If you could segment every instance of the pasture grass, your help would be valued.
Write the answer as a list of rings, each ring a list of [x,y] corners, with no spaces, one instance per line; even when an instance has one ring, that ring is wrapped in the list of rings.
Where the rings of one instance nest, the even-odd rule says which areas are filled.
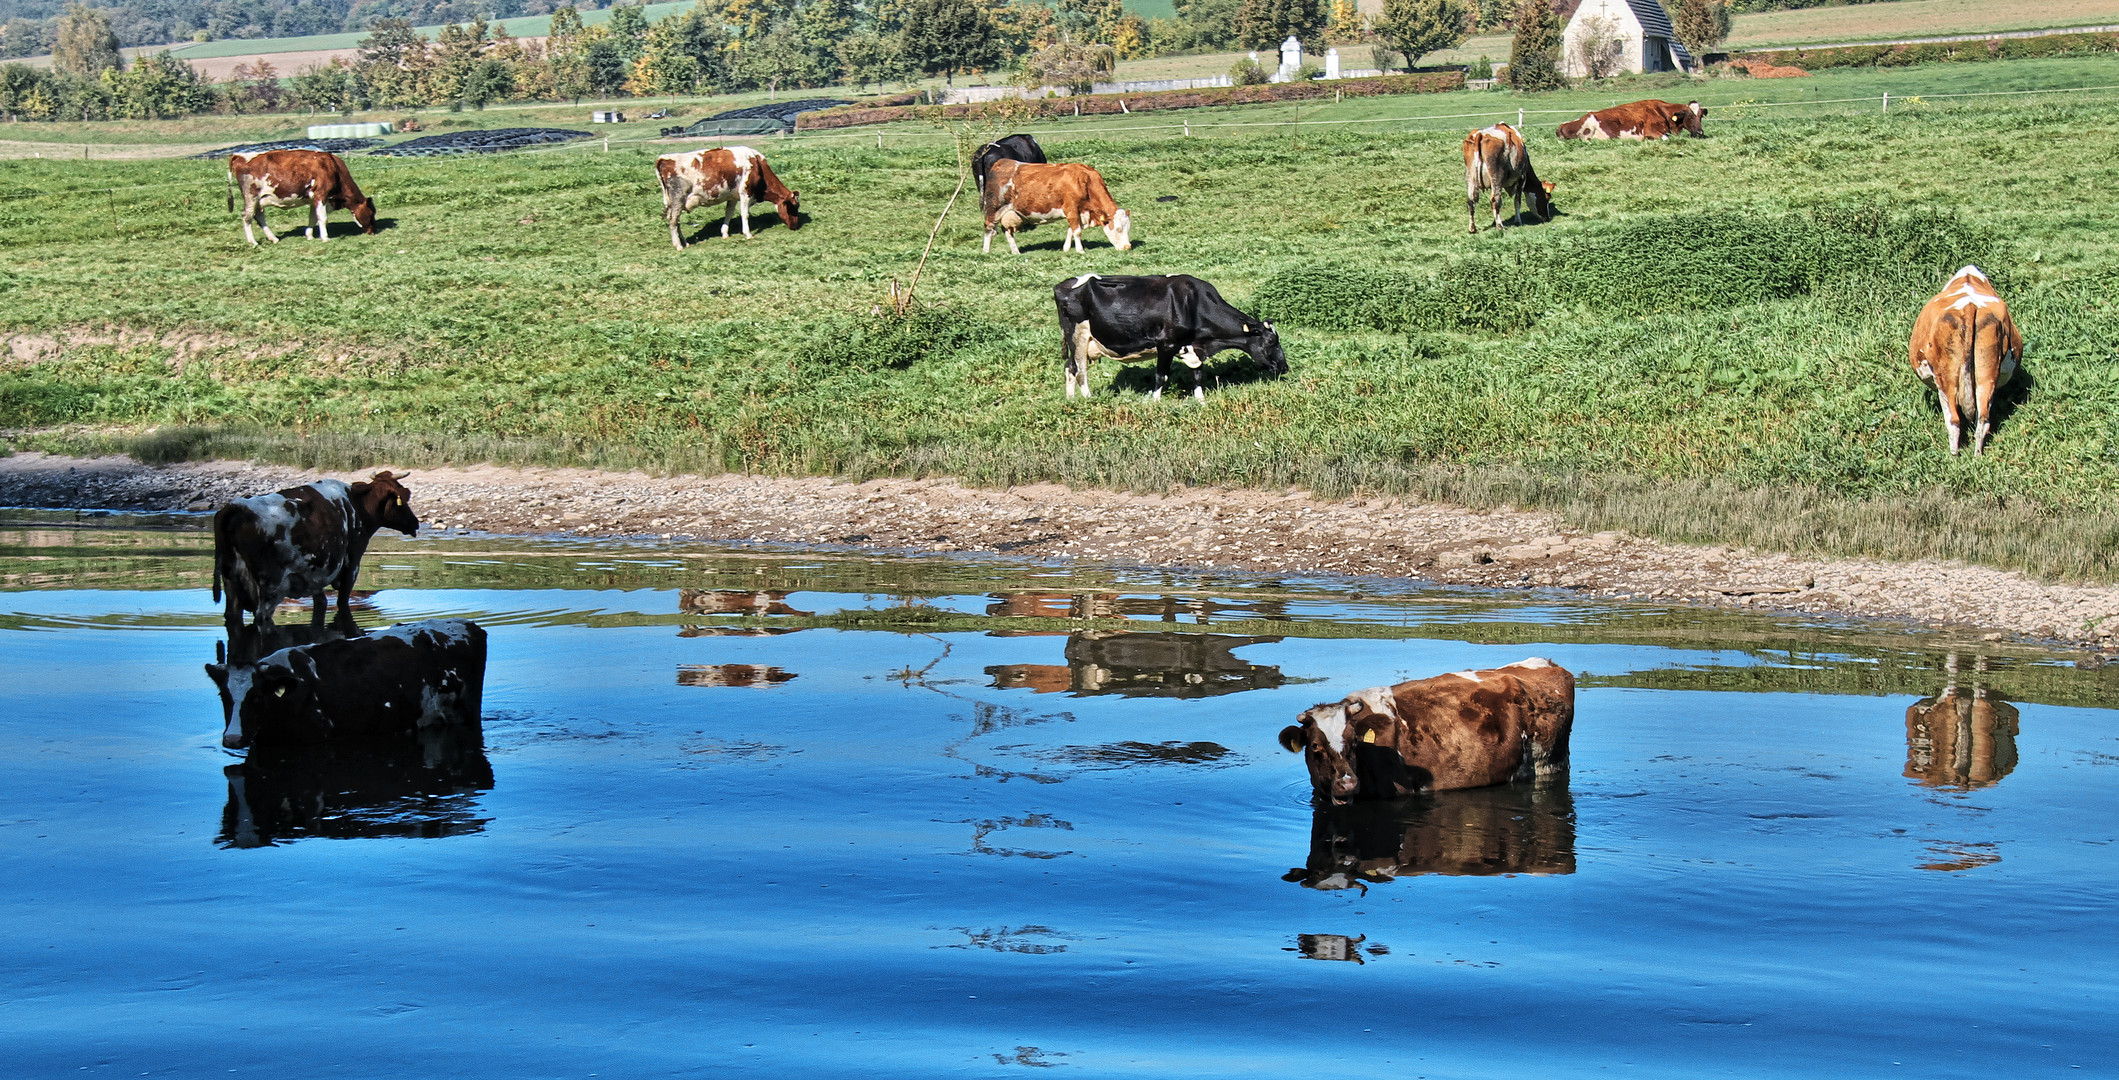
[[[1023,257],[980,253],[977,217],[961,203],[942,229],[909,322],[876,315],[891,280],[906,281],[954,180],[953,148],[918,128],[762,143],[811,219],[791,233],[764,210],[753,241],[708,236],[681,254],[669,247],[650,161],[665,145],[472,158],[353,162],[389,227],[365,238],[340,219],[333,242],[244,246],[213,163],[35,161],[0,164],[0,333],[0,420],[15,447],[133,451],[151,459],[251,456],[316,467],[479,461],[842,476],[952,475],[980,485],[1043,481],[1142,490],[1209,484],[1414,495],[1480,506],[1547,506],[1583,526],[1810,553],[1965,559],[2059,578],[2119,581],[2119,289],[2119,209],[2094,195],[2114,181],[2119,94],[1904,101],[1968,86],[2119,84],[2119,61],[2070,59],[1816,77],[1813,100],[1892,85],[1893,110],[1729,108],[1784,83],[1707,83],[1709,140],[1562,145],[1537,123],[1531,152],[1561,211],[1554,223],[1468,236],[1457,142],[1474,121],[1320,124],[1479,107],[1582,108],[1599,94],[1519,98],[1472,94],[1192,113],[1196,137],[1173,137],[1169,116],[1042,127],[1069,159],[1096,162],[1135,217],[1135,249],[1061,256],[1055,227],[1026,232]],[[1205,404],[1144,400],[1145,369],[1099,363],[1093,401],[1062,399],[1052,284],[1081,272],[1199,274],[1239,305],[1279,309],[1291,375],[1264,382],[1238,354],[1225,355]],[[1960,257],[1993,271],[2029,339],[2022,377],[1987,458],[1949,457],[1936,407],[1903,358],[1913,314]]]

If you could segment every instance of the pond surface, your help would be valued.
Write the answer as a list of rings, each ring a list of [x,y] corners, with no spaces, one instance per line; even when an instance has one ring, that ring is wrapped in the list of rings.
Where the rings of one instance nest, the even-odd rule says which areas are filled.
[[[833,552],[497,539],[377,540],[356,614],[369,628],[440,615],[474,618],[490,632],[483,743],[405,757],[245,758],[220,748],[221,704],[202,668],[223,640],[199,521],[11,512],[0,533],[0,1074],[290,1077],[1003,1076],[1046,1067],[1081,1076],[2106,1076],[2119,1048],[2113,944],[2119,875],[2119,676],[2021,648],[1860,625],[1472,592]],[[1276,734],[1302,708],[1360,687],[1546,655],[1581,675],[1571,780],[1322,813]]]

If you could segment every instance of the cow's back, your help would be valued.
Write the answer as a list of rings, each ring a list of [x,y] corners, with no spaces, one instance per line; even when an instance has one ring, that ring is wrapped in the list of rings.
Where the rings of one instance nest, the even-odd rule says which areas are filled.
[[[1458,673],[1394,685],[1392,693],[1403,734],[1397,750],[1406,763],[1429,773],[1433,790],[1449,790],[1505,783],[1522,771],[1530,722],[1526,686],[1512,674],[1491,671]]]

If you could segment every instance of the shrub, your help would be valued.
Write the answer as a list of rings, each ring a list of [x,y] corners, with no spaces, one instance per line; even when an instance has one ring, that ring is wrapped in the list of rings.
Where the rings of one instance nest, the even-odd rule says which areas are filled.
[[[1271,72],[1258,61],[1247,56],[1239,59],[1229,72],[1232,83],[1238,86],[1265,85],[1270,81]]]
[[[1399,271],[1337,267],[1305,267],[1275,274],[1262,285],[1254,301],[1255,312],[1262,318],[1328,330],[1347,331],[1366,329],[1403,330],[1408,324],[1404,305],[1414,283],[1410,275]]]
[[[994,327],[948,309],[923,309],[902,317],[883,315],[837,321],[824,327],[819,335],[797,351],[796,361],[799,366],[833,369],[908,368],[921,360],[943,358],[998,335]]]

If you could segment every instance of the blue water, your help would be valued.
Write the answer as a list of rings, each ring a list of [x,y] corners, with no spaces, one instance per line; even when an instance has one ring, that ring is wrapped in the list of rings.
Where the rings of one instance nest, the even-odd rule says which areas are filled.
[[[230,769],[255,766],[219,747],[220,703],[201,669],[222,637],[205,590],[174,578],[182,559],[116,554],[72,577],[0,544],[0,569],[44,577],[0,599],[0,1076],[1002,1076],[1045,1065],[1083,1076],[2108,1076],[2119,1045],[2112,941],[2119,880],[2119,723],[2107,681],[2023,650],[1985,657],[1938,639],[1775,621],[1702,623],[1699,641],[1645,645],[1620,609],[1458,592],[1347,596],[1348,587],[1024,567],[702,549],[676,560],[612,545],[538,545],[534,559],[422,541],[381,554],[363,623],[469,614],[491,631],[483,760],[441,784],[320,776],[286,789],[324,809],[275,815],[265,779],[246,780],[247,817],[231,808]],[[1566,787],[1464,794],[1318,822],[1302,767],[1274,738],[1299,709],[1352,689],[1538,654],[1585,673]],[[1953,786],[1908,778],[1908,706],[1948,686],[2018,687],[2006,775]],[[1657,689],[1664,672],[1779,675],[1836,664],[1931,672],[1930,686],[1857,693]],[[1192,636],[1128,641],[988,613],[1031,590],[1107,611],[1127,596],[1180,615],[1117,614],[1080,625]],[[751,577],[790,582],[783,616],[680,615],[685,576],[719,588]],[[1372,873],[1304,886],[1314,835],[1354,835]],[[914,606],[936,613],[928,630],[822,626],[831,616]],[[1237,643],[1196,637],[1206,610],[1242,620]],[[1553,640],[1474,644],[1496,625],[1551,629]],[[1427,628],[1433,636],[1331,637],[1362,627]]]

